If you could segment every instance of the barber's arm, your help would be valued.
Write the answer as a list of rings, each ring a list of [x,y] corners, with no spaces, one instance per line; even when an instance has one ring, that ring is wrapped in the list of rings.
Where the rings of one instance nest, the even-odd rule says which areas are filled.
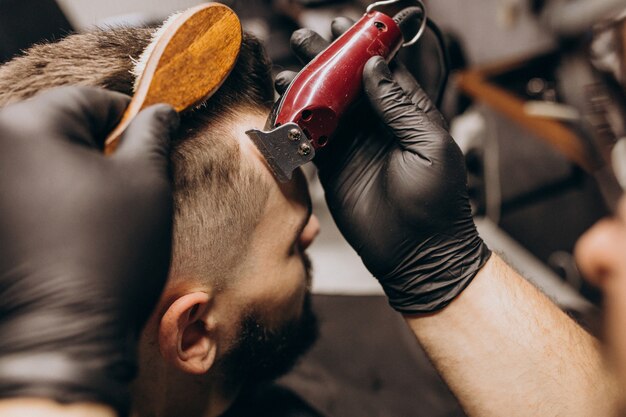
[[[128,385],[136,373],[136,343],[141,329],[158,300],[168,272],[171,246],[172,207],[168,160],[170,134],[177,124],[178,116],[169,106],[156,105],[140,113],[128,129],[116,154],[106,158],[102,153],[103,140],[119,120],[129,101],[128,96],[97,89],[72,87],[58,89],[0,110],[0,305],[0,415],[5,416],[109,416],[127,413],[129,404]]]
[[[470,416],[609,416],[615,408],[617,393],[614,382],[604,367],[597,341],[584,331],[535,288],[489,251],[476,231],[471,214],[466,185],[466,174],[462,153],[447,131],[442,117],[415,81],[400,67],[392,74],[382,58],[372,58],[364,69],[364,85],[367,101],[354,116],[354,122],[346,121],[333,142],[320,152],[316,161],[330,210],[342,234],[359,254],[367,268],[378,278],[393,308],[402,313],[411,329],[439,371]],[[314,56],[327,44],[317,34],[307,30],[296,32],[292,38],[293,49],[306,61]],[[288,82],[290,74],[285,74],[277,80],[279,90]],[[334,33],[340,33],[346,21],[336,21],[333,26]]]

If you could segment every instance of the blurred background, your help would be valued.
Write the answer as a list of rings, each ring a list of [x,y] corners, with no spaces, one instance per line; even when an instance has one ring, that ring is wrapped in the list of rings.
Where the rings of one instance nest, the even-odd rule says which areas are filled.
[[[626,180],[619,168],[626,166],[626,0],[425,0],[429,16],[441,28],[444,47],[432,31],[414,46],[402,51],[399,56],[448,118],[452,133],[466,155],[473,206],[481,234],[488,244],[593,332],[597,332],[600,294],[581,279],[572,255],[577,238],[596,221],[612,212]],[[322,233],[311,249],[315,272],[316,307],[322,317],[322,333],[346,350],[333,354],[315,350],[294,376],[287,377],[277,394],[284,405],[291,402],[308,409],[311,414],[268,411],[268,415],[397,415],[451,416],[464,415],[432,370],[423,370],[419,382],[398,377],[402,371],[362,376],[366,381],[379,381],[378,396],[367,398],[351,393],[352,408],[333,408],[314,381],[330,377],[322,371],[341,362],[341,354],[354,355],[354,344],[360,342],[359,335],[345,336],[346,327],[336,326],[339,315],[349,328],[350,319],[364,320],[362,303],[367,303],[372,324],[398,320],[387,310],[380,288],[342,239],[325,207],[322,191],[311,168],[309,173],[315,209],[322,223]],[[58,39],[72,32],[123,25],[157,25],[172,13],[203,2],[195,0],[0,0],[0,63],[10,59],[35,42]],[[276,72],[301,67],[288,48],[291,32],[300,27],[309,27],[330,39],[330,22],[336,16],[360,17],[368,3],[361,0],[225,0],[240,16],[244,28],[264,40]],[[410,401],[384,397],[384,391],[402,384],[423,384],[425,395]],[[405,351],[422,370],[429,366],[414,342],[405,340]],[[392,336],[402,339],[403,328],[391,326]],[[374,405],[367,409],[368,401],[387,404],[384,412]]]

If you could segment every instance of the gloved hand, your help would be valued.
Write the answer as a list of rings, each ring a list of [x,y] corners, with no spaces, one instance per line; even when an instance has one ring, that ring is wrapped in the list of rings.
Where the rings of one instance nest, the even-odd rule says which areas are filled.
[[[0,397],[43,397],[65,402],[95,402],[109,404],[124,414],[129,402],[127,385],[136,373],[136,344],[140,330],[157,302],[168,272],[171,247],[172,207],[168,160],[170,134],[178,122],[178,116],[170,106],[158,105],[141,112],[123,136],[121,145],[112,157],[105,157],[101,152],[104,139],[119,120],[129,101],[128,96],[97,89],[72,87],[57,89],[0,110],[0,298]]]
[[[357,106],[346,118],[328,146],[318,151],[315,161],[330,211],[342,234],[361,257],[366,267],[380,282],[393,308],[405,314],[426,313],[442,309],[465,289],[490,256],[490,252],[477,233],[472,217],[466,183],[466,172],[462,153],[446,130],[444,119],[412,77],[398,64],[394,75],[381,57],[373,57],[365,65],[363,79],[367,101]],[[298,30],[292,37],[292,47],[302,60],[308,61],[329,44],[311,30]],[[285,72],[277,77],[277,90],[283,92],[295,74]],[[343,17],[333,22],[333,33],[336,37],[352,23]]]

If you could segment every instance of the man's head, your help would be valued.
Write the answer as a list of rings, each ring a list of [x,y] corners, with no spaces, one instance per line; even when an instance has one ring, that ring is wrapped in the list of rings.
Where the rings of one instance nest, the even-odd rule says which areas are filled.
[[[269,376],[284,369],[311,341],[314,326],[307,306],[307,289],[310,281],[304,251],[318,232],[317,220],[310,216],[310,204],[305,180],[299,172],[291,183],[277,184],[261,156],[244,133],[246,129],[262,127],[274,97],[269,63],[259,42],[250,36],[244,36],[241,54],[232,73],[215,95],[203,105],[184,115],[172,152],[175,208],[174,249],[170,278],[161,300],[143,335],[140,359],[142,368],[136,389],[139,408],[168,407],[175,401],[177,412],[188,415],[208,408],[218,414],[229,402],[247,376]],[[152,29],[115,29],[71,36],[57,43],[36,46],[18,58],[0,68],[0,106],[30,97],[39,91],[62,85],[91,85],[131,94],[134,78],[131,74],[133,64],[151,41]],[[212,401],[210,405],[198,404],[194,395]],[[143,403],[141,397],[152,397]]]

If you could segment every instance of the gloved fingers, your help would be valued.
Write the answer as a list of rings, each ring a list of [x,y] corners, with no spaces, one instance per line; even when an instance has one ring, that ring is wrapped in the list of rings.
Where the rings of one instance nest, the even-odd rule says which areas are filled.
[[[393,61],[391,67],[394,80],[399,84],[413,103],[427,115],[432,122],[438,125],[445,130],[448,130],[448,125],[446,120],[434,104],[430,98],[406,67],[401,63],[397,61]]]
[[[276,77],[274,83],[275,90],[282,96],[287,90],[289,86],[298,73],[294,71],[286,70],[279,73]]]
[[[336,39],[349,29],[354,24],[354,20],[347,17],[337,17],[332,21],[331,26],[331,32],[333,36],[333,39]]]
[[[385,61],[380,57],[372,57],[366,64],[364,70],[364,90],[375,111],[382,120],[398,139],[401,146],[416,153],[423,159],[429,159],[427,155],[423,155],[421,147],[425,144],[432,145],[433,140],[440,140],[442,131],[440,126],[432,122],[423,110],[415,106],[406,93],[394,79]]]
[[[335,177],[349,165],[362,168],[370,166],[376,159],[382,156],[381,149],[393,143],[388,133],[382,126],[373,110],[368,106],[359,104],[358,108],[346,115],[327,146],[317,151],[313,161],[318,168],[321,180]]]
[[[290,43],[293,51],[300,60],[305,64],[311,60],[331,44],[316,32],[310,29],[299,29],[292,34]],[[345,17],[338,17],[333,20],[331,24],[331,31],[334,40],[350,28],[355,23],[352,19]]]
[[[327,47],[331,44],[315,32],[309,29],[300,29],[293,33],[291,39],[291,46],[295,54],[305,65]],[[298,73],[291,71],[283,71],[277,75],[274,85],[276,90],[280,95],[284,94],[290,84]],[[347,30],[354,24],[353,20],[346,17],[338,17],[333,20],[331,24],[331,30],[333,38],[337,38]]]
[[[49,137],[54,137],[102,149],[105,137],[119,121],[130,100],[128,96],[123,94],[90,87],[74,87],[56,88],[36,96],[32,99],[9,106],[4,109],[0,118],[0,123],[18,126],[22,129],[34,129]]]
[[[122,135],[120,146],[114,155],[115,159],[129,159],[133,161],[146,161],[166,175],[169,164],[169,158],[171,135],[179,124],[179,116],[171,106],[164,104],[158,104],[149,107],[138,114]]]
[[[330,43],[322,37],[316,32],[310,29],[299,29],[292,34],[290,42],[293,51],[303,64],[307,64],[311,60],[327,47]]]
[[[330,44],[330,43],[315,32],[309,29],[299,29],[294,32],[291,37],[291,46],[295,54],[301,62],[305,65]],[[287,70],[279,73],[276,77],[274,82],[274,86],[279,95],[283,95],[287,90],[292,81],[294,80],[298,73],[294,71]]]

